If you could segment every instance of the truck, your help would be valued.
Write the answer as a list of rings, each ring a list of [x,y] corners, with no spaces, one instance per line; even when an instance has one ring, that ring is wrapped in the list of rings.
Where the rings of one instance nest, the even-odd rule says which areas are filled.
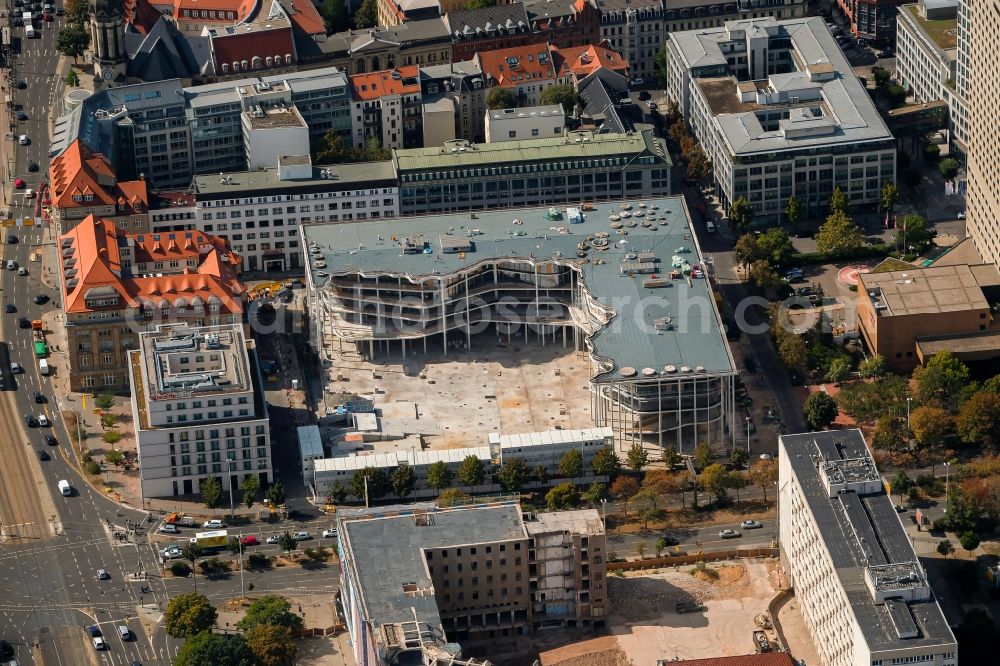
[[[41,375],[46,376],[50,374],[50,368],[48,364],[46,359],[43,358],[39,360],[39,370]]]
[[[191,543],[195,543],[204,548],[223,548],[227,546],[229,540],[229,536],[227,530],[212,530],[214,531],[198,532],[190,540]]]

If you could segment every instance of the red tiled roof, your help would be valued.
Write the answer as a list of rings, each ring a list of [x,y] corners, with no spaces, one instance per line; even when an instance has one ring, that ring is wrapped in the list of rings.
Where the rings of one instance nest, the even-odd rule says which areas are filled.
[[[125,234],[110,221],[98,219],[91,214],[58,240],[62,256],[61,272],[64,308],[66,312],[79,313],[90,311],[86,303],[87,294],[96,289],[119,294],[120,304],[112,309],[159,308],[170,306],[186,307],[199,300],[203,303],[218,302],[222,314],[242,313],[245,286],[237,279],[241,258],[231,251],[224,240],[198,231],[168,232],[161,234]],[[185,266],[180,272],[134,277],[123,271],[121,252],[122,247],[131,247],[134,255],[133,264],[163,261],[197,259],[197,267],[193,270]]]
[[[199,19],[201,11],[217,11],[216,19],[204,18],[205,21],[222,21],[218,12],[233,12],[235,17],[234,22],[237,22],[247,17],[250,12],[256,4],[255,0],[173,0],[173,15],[175,19],[194,19],[196,16],[184,17],[182,11],[187,10],[198,13]],[[260,10],[266,12],[267,7]]]
[[[419,70],[418,66],[404,66],[396,69],[351,75],[350,79],[355,97],[362,100],[374,100],[384,96],[398,94],[415,93],[420,91]]]
[[[602,42],[600,45],[590,45],[570,47],[561,49],[552,46],[552,51],[556,56],[560,76],[569,76],[571,72],[580,79],[601,68],[605,68],[619,73],[626,76],[630,65],[625,58]]]
[[[281,57],[283,66],[285,55],[292,54],[293,63],[297,61],[291,26],[237,33],[232,35],[221,35],[212,37],[212,46],[217,72],[221,72],[221,65],[246,60],[251,67],[254,55],[265,61],[267,57]]]
[[[527,45],[477,53],[474,58],[484,73],[495,81],[500,87],[515,88],[527,82],[551,80],[557,78],[557,71],[553,60],[551,47],[546,43],[542,44]]]
[[[325,24],[316,7],[311,0],[284,0],[283,5],[293,25],[306,35],[314,36],[326,34]]]
[[[159,12],[149,4],[148,0],[126,0],[124,7],[124,16],[126,23],[131,24],[136,31],[142,34],[148,33],[153,27],[160,16]]]
[[[93,151],[77,138],[61,155],[52,160],[49,171],[52,205],[56,208],[68,208],[85,206],[126,204],[131,211],[145,211],[148,206],[148,191],[145,181],[134,181],[116,182],[114,172],[106,158],[102,155]],[[89,195],[93,197],[90,201],[74,201],[73,196],[85,197]]]
[[[773,653],[753,654],[738,656],[729,656],[677,661],[670,663],[682,666],[797,666],[797,662],[787,653],[781,652],[771,652]]]

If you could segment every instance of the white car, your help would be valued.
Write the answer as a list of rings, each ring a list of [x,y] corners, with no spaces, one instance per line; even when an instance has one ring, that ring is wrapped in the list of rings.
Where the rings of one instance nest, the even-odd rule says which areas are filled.
[[[275,544],[279,543],[280,537],[279,535],[270,535],[265,541],[265,543],[270,544]]]
[[[961,220],[966,219],[966,213],[967,212],[963,211],[957,214],[957,219]]]
[[[745,530],[748,529],[758,529],[763,527],[763,524],[761,522],[753,520],[745,520],[741,522],[740,527]]]
[[[202,529],[222,529],[226,528],[226,524],[222,520],[216,519],[205,521],[202,525]]]
[[[37,419],[40,427],[47,427],[51,425],[45,414],[40,414]]]
[[[175,546],[172,546],[165,549],[161,552],[161,556],[166,559],[178,559],[184,556],[180,548]]]
[[[310,540],[314,537],[307,531],[299,531],[291,535],[295,541],[301,541]]]
[[[337,528],[331,528],[329,529],[323,530],[322,535],[323,538],[338,538],[338,532]]]
[[[179,528],[173,524],[166,523],[159,526],[158,532],[168,534],[179,534],[180,532]]]
[[[721,539],[739,538],[741,536],[739,532],[735,530],[729,529],[721,529],[718,534]]]
[[[99,636],[92,638],[93,645],[95,650],[102,651],[106,649],[107,645],[103,638]]]

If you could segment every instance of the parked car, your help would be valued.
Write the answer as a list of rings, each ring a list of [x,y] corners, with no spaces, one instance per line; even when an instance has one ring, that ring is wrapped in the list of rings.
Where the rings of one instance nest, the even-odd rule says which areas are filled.
[[[180,548],[176,546],[171,546],[161,551],[161,556],[166,559],[178,559],[184,556]]]
[[[739,538],[741,535],[738,531],[731,529],[721,529],[718,534],[721,539]]]
[[[265,541],[265,543],[270,544],[275,544],[279,543],[280,537],[279,535],[270,535]]]
[[[260,545],[260,542],[255,535],[245,535],[241,540],[242,545],[247,546],[255,546]]]
[[[957,219],[961,220],[966,219],[966,211],[962,211],[957,214]]]
[[[323,530],[322,535],[323,538],[338,538],[338,532],[337,528],[331,528],[329,529]]]
[[[161,533],[170,534],[179,534],[180,532],[179,528],[175,525],[171,524],[163,524],[159,526],[157,531]]]
[[[225,523],[221,520],[215,519],[210,520],[206,521],[202,524],[202,529],[223,529],[227,527]]]
[[[741,522],[740,527],[745,530],[750,529],[759,529],[763,527],[763,525],[761,522],[754,520],[745,520]]]
[[[802,287],[796,290],[797,295],[801,297],[807,297],[815,294],[816,292],[814,288],[810,286]]]
[[[307,531],[299,531],[291,535],[295,541],[303,541],[310,540],[314,537]]]

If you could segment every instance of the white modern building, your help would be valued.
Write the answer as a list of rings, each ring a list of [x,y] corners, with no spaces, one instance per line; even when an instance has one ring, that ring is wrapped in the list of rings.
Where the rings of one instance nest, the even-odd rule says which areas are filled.
[[[301,268],[304,260],[297,233],[300,224],[354,221],[396,217],[399,213],[399,191],[392,161],[345,164],[326,167],[313,166],[307,153],[277,156],[275,167],[194,177],[192,192],[179,196],[156,195],[149,214],[151,231],[203,230],[226,239],[237,254],[242,257],[244,271],[281,271]]]
[[[299,446],[299,458],[303,480],[309,482],[313,478],[314,468],[314,461],[324,459],[324,451],[319,426],[312,424],[297,427],[297,439]]]
[[[495,143],[534,138],[552,138],[562,136],[565,129],[565,112],[560,104],[543,106],[492,110],[487,110],[485,117],[485,143]]]
[[[272,462],[268,413],[263,394],[255,346],[245,335],[241,325],[190,327],[185,324],[169,324],[139,334],[139,348],[128,353],[133,416],[138,450],[142,499],[197,494],[202,481],[213,477],[220,482],[224,492],[242,487],[245,475],[257,475],[263,488],[272,481]]]
[[[967,114],[964,96],[958,92],[958,0],[921,0],[917,3],[900,6],[897,16],[897,50],[896,71],[902,85],[909,89],[916,104],[944,100],[949,105],[949,121],[953,143],[963,156],[967,151]]]
[[[596,452],[614,444],[613,430],[605,427],[574,430],[558,430],[510,435],[490,433],[488,446],[419,450],[401,449],[386,453],[364,452],[313,460],[314,475],[312,479],[306,477],[307,483],[312,481],[317,496],[323,498],[337,482],[347,490],[354,474],[368,467],[378,468],[390,473],[404,463],[413,469],[416,479],[413,497],[435,497],[440,493],[427,484],[428,469],[437,462],[444,462],[456,477],[463,461],[469,456],[474,456],[482,462],[486,471],[485,483],[471,490],[475,492],[498,492],[502,489],[495,477],[506,459],[517,458],[525,463],[530,472],[540,466],[545,468],[550,478],[559,478],[558,465],[565,452],[579,450],[583,457],[583,473],[574,480],[578,483],[585,483],[595,480],[591,465]],[[531,479],[524,486],[535,485],[535,479]]]
[[[391,220],[301,226],[304,249],[308,249],[307,282],[313,341],[322,360],[346,348],[371,361],[387,358],[445,358],[453,348],[474,349],[480,344],[559,345],[588,365],[594,426],[613,428],[616,447],[624,452],[636,441],[655,451],[669,446],[688,454],[700,442],[730,447],[743,422],[734,425],[735,365],[706,275],[711,269],[700,252],[683,197],[645,198],[638,196],[622,201],[575,206],[485,210],[474,213],[428,214]]]
[[[958,662],[956,640],[940,608],[923,569],[859,429],[780,435],[778,497],[781,556],[821,663],[830,666],[888,666],[898,664],[925,664],[929,666],[955,666]]]
[[[724,26],[670,34],[666,47],[667,95],[677,105],[712,164],[716,192],[726,207],[741,196],[749,200],[755,211],[754,223],[761,226],[780,222],[788,199],[794,195],[808,218],[824,214],[832,191],[839,186],[853,206],[876,205],[882,184],[895,181],[895,141],[821,17],[780,20],[765,18],[728,22]]]

